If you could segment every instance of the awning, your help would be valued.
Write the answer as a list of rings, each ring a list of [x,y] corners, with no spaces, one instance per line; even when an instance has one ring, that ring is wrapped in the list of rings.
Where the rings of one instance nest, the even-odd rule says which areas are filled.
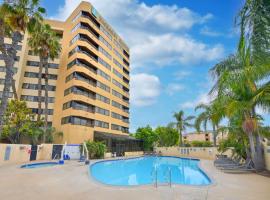
[[[94,138],[97,137],[103,138],[106,139],[113,139],[122,140],[126,140],[141,141],[141,140],[135,138],[129,135],[116,134],[110,133],[100,132],[94,131]]]

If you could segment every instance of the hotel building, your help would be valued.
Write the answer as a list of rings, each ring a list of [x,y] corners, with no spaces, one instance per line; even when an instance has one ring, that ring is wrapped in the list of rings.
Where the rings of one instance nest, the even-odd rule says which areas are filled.
[[[63,137],[59,137],[56,142],[61,143],[65,142],[70,143],[80,143],[86,140],[106,140],[110,149],[117,145],[124,145],[123,141],[132,140],[128,135],[129,129],[129,103],[130,59],[129,48],[119,36],[101,16],[91,4],[87,2],[81,2],[79,5],[65,21],[46,20],[61,38],[62,51],[58,59],[49,61],[49,123],[59,131],[64,132]],[[28,37],[26,33],[22,42],[18,47],[17,61],[14,68],[17,94],[21,100],[25,100],[30,108],[37,113],[38,103],[38,75],[39,57],[33,54],[27,43]],[[0,58],[0,95],[2,95],[5,72],[4,61]],[[115,140],[120,138],[121,142],[114,142]]]

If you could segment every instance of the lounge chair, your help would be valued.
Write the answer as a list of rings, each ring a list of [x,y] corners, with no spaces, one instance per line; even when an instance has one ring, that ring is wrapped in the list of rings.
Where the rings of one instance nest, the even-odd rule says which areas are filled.
[[[251,169],[243,168],[233,168],[235,169],[231,169],[221,170],[225,173],[237,174],[248,173],[252,173],[256,172],[256,170],[252,168]]]
[[[226,166],[224,167],[229,166],[236,166],[241,165],[241,161],[242,159],[240,158],[236,158],[238,159],[232,160],[233,159],[229,160],[223,161],[216,163],[215,164],[216,167],[218,168],[222,167]]]
[[[216,166],[218,169],[223,170],[229,169],[244,168],[248,168],[246,169],[252,168],[252,161],[249,159],[244,162],[246,163],[241,164],[240,162],[238,163],[230,164],[226,164],[218,166]]]
[[[255,172],[255,170],[253,166],[253,164],[251,160],[247,160],[245,164],[238,166],[230,166],[222,168],[221,170],[226,173],[250,173]]]

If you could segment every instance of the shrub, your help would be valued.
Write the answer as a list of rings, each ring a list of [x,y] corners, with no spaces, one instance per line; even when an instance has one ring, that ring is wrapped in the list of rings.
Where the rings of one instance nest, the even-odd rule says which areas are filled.
[[[86,144],[86,146],[89,152],[89,157],[90,159],[95,158],[104,158],[104,155],[106,151],[106,146],[103,142],[87,141]]]
[[[192,141],[191,144],[192,147],[211,147],[212,145],[212,143],[208,141]]]

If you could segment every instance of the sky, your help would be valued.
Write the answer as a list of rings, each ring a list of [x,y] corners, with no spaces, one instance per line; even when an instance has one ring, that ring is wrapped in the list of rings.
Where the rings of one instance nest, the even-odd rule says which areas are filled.
[[[208,93],[213,83],[213,79],[209,73],[209,69],[217,63],[235,51],[238,40],[238,30],[234,22],[236,16],[243,3],[243,0],[132,0],[89,0],[98,11],[114,29],[124,40],[130,48],[131,60],[131,97],[130,99],[131,117],[130,131],[134,133],[137,128],[148,124],[154,128],[160,125],[166,125],[174,120],[172,114],[183,109],[186,115],[197,115],[193,108],[199,103],[207,103],[210,99]],[[55,1],[47,0],[43,0],[42,5],[47,9],[47,17],[61,20],[65,20],[68,15],[74,10],[81,0],[59,0]]]

